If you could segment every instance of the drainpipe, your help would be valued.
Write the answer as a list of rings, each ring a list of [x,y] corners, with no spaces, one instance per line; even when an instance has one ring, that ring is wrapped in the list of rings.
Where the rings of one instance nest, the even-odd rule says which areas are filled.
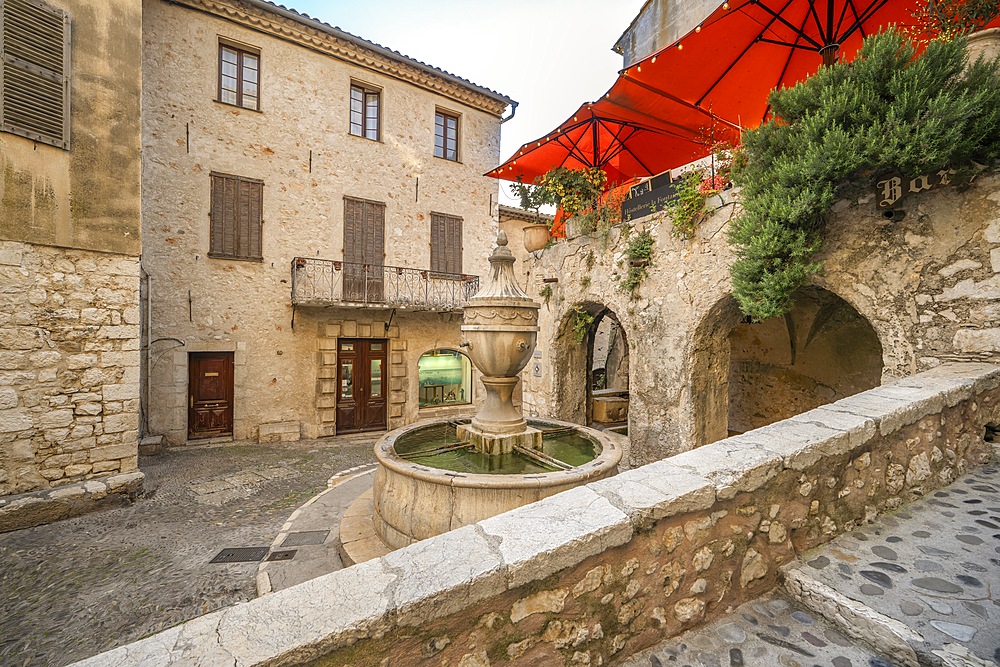
[[[518,102],[514,101],[511,101],[511,110],[509,115],[500,119],[500,125],[508,121],[514,117],[516,110],[518,106]]]

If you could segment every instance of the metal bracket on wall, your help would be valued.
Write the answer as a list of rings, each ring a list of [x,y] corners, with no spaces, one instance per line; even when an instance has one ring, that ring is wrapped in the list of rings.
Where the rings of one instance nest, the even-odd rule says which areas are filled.
[[[291,328],[294,332],[295,326],[295,320],[296,304],[293,300],[292,307]]]

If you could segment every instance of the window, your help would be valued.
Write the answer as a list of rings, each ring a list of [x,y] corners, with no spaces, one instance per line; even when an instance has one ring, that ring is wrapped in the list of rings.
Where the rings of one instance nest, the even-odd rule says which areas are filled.
[[[263,181],[225,174],[211,173],[210,245],[209,256],[227,259],[262,260],[262,201]]]
[[[0,60],[2,64],[2,80],[0,84],[0,129],[42,143],[68,150],[70,146],[70,23],[68,14],[39,0],[0,0],[2,31],[0,35]]]
[[[459,117],[439,110],[436,114],[435,123],[435,137],[434,156],[458,162],[458,131]]]
[[[452,274],[462,274],[462,218],[455,216],[431,212],[431,271]]]
[[[426,353],[418,359],[419,408],[471,403],[471,364],[469,358],[457,351],[445,349],[437,349]]]
[[[259,110],[259,92],[260,58],[259,51],[248,50],[220,42],[219,49],[219,82],[218,101],[252,110]]]
[[[350,134],[378,141],[380,137],[380,92],[366,88],[360,85],[352,84],[350,92]]]

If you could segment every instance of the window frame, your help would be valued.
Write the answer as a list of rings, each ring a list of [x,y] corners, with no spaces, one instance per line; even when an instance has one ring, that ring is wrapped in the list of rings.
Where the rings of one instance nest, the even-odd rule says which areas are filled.
[[[351,80],[348,99],[349,104],[348,115],[348,131],[350,135],[374,141],[381,142],[382,89],[357,81]],[[355,91],[359,91],[361,95],[361,113],[360,134],[354,131],[355,124],[354,119],[355,112],[353,108],[354,96]],[[376,103],[374,118],[375,124],[375,137],[368,136],[369,106],[369,96],[374,96]]]
[[[216,101],[225,105],[256,112],[261,112],[261,95],[262,61],[261,52],[259,48],[225,39],[220,37],[218,41],[217,66],[217,90]],[[236,52],[236,88],[234,92],[236,96],[236,102],[229,102],[223,99],[223,80],[224,76],[223,69],[224,62],[223,55],[225,49]],[[256,70],[257,82],[248,82],[244,80],[245,56],[250,56],[256,59],[257,66]],[[256,87],[256,106],[251,107],[243,105],[244,87],[245,83],[254,83]]]
[[[460,350],[449,347],[440,347],[427,350],[417,358],[418,411],[469,406],[474,403],[473,396],[475,387],[474,374],[474,365],[471,361],[471,357]],[[443,394],[441,402],[421,401],[428,397],[420,385],[420,360],[426,357],[441,356],[437,353],[443,353],[456,356],[463,360],[461,366],[463,375],[462,381],[458,386],[467,392],[464,398],[457,398],[451,402],[447,402],[447,394]]]
[[[447,160],[453,162],[461,162],[461,115],[438,107],[435,111],[434,136],[434,144],[433,155],[438,158]],[[453,157],[448,157],[448,143],[449,136],[447,120],[454,120],[454,153]],[[439,154],[439,149],[438,138],[442,136],[441,154]],[[442,135],[438,133],[440,127],[445,131]],[[442,122],[438,123],[441,118]]]
[[[263,200],[264,180],[220,172],[212,171],[210,175],[209,220],[209,249],[207,255],[211,258],[238,261],[245,261],[259,263],[263,263],[263,228],[264,224],[263,209]],[[234,238],[234,244],[238,252],[240,226],[239,213],[242,208],[239,203],[239,188],[242,183],[247,183],[258,186],[259,198],[257,205],[258,214],[257,219],[248,221],[248,234],[251,225],[256,225],[260,251],[259,255],[242,255],[225,253],[224,249],[217,249],[214,244],[216,225],[223,225],[222,232],[224,247],[225,220],[217,220],[214,214],[216,207],[216,179],[220,179],[233,182],[237,188],[237,200],[233,207],[236,218],[233,222],[235,227]],[[250,245],[250,238],[247,243],[248,250]],[[247,206],[248,213],[252,210]]]
[[[13,49],[5,43],[4,34],[8,29],[2,15],[0,15],[0,25],[4,26],[0,38],[0,55],[4,65],[0,81],[0,131],[69,151],[71,147],[71,123],[72,101],[71,97],[72,61],[72,27],[69,13],[42,0],[21,0],[22,10],[29,11],[33,8],[39,14],[32,17],[36,22],[44,23],[44,13],[61,24],[62,44],[52,44],[52,52],[61,51],[61,71],[53,70],[44,63],[38,63],[37,58],[25,59],[17,57],[16,41]],[[28,78],[40,78],[60,88],[61,116],[60,133],[46,132],[41,126],[29,127],[17,123],[18,112],[6,104],[4,82],[10,70]],[[38,44],[29,44],[27,55],[34,49],[38,49]],[[36,29],[32,34],[37,38],[41,32]],[[4,4],[2,13],[6,13],[6,2]],[[37,113],[37,107],[30,109]],[[24,113],[29,109],[20,109]]]

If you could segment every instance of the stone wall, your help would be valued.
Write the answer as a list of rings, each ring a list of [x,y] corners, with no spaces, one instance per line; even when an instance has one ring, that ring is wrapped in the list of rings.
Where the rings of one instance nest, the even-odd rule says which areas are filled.
[[[111,496],[126,496],[140,491],[142,475],[136,472],[139,401],[139,273],[140,231],[141,0],[46,0],[68,13],[72,34],[70,60],[70,144],[67,150],[0,132],[0,532],[81,512]]]
[[[393,72],[384,57],[255,6],[224,0],[186,0],[182,3],[147,0],[144,4],[144,268],[151,275],[150,429],[175,445],[186,442],[188,362],[190,352],[219,350],[235,352],[235,438],[280,439],[329,435],[336,431],[330,393],[323,390],[335,368],[335,339],[356,330],[358,337],[386,338],[384,325],[392,318],[394,345],[408,346],[392,351],[393,388],[390,427],[417,419],[416,359],[435,345],[454,347],[461,341],[456,314],[421,314],[388,306],[353,310],[332,304],[293,308],[290,296],[293,257],[344,259],[344,196],[385,202],[385,265],[427,269],[430,264],[430,212],[463,217],[463,273],[483,275],[496,228],[490,214],[496,203],[497,181],[482,176],[499,158],[499,116],[505,105],[457,84],[416,83],[413,67],[397,61]],[[263,179],[263,262],[209,258],[210,171]],[[259,113],[216,102],[218,39],[223,38],[261,50],[261,107]],[[381,90],[381,136],[379,142],[349,135],[349,90],[353,81]],[[441,106],[461,115],[461,163],[433,157],[435,109]]]
[[[139,403],[139,354],[138,258],[111,254],[0,241],[0,496],[26,493],[136,470]]]
[[[540,312],[540,375],[524,373],[525,405],[529,414],[581,422],[586,382],[586,356],[568,335],[575,307],[596,313],[608,307],[620,322],[629,345],[629,460],[634,466],[726,437],[730,414],[731,335],[743,319],[732,297],[728,269],[733,257],[725,239],[726,228],[738,205],[738,194],[727,192],[709,203],[718,207],[689,240],[672,237],[669,218],[652,216],[633,223],[635,230],[649,229],[656,239],[650,272],[634,295],[619,290],[627,241],[616,227],[607,239],[585,236],[558,243],[524,262],[527,291],[537,298],[545,278],[557,279]],[[950,360],[995,360],[1000,352],[1000,273],[1000,174],[983,173],[967,189],[948,188],[912,195],[899,204],[907,215],[900,221],[885,220],[875,208],[873,191],[857,189],[834,204],[827,227],[823,274],[813,278],[813,286],[839,297],[873,330],[881,350],[882,380],[905,376]],[[801,342],[856,354],[874,345],[833,329],[825,342],[803,335]],[[857,376],[856,358],[843,371]],[[769,414],[750,426],[788,415]]]
[[[990,460],[991,446],[982,440],[986,426],[1000,422],[1000,367],[983,364],[952,364],[847,398],[782,422],[620,474],[410,546],[382,557],[204,617],[77,665],[197,664],[380,666],[388,659],[405,665],[607,664],[718,616],[774,587],[780,568],[802,552],[954,480],[970,467]]]

